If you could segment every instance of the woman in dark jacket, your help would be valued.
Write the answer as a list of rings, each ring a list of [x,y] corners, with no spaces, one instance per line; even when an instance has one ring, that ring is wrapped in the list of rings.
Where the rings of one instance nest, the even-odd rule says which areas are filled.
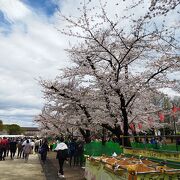
[[[17,147],[16,146],[17,144],[16,139],[12,139],[9,144],[10,153],[11,159],[15,159],[14,158],[16,151]]]
[[[47,151],[49,151],[48,143],[47,140],[44,140],[44,141],[41,147],[40,148],[41,159],[43,163],[45,163],[47,156]]]
[[[77,147],[76,139],[72,139],[70,143],[69,141],[68,147],[69,155],[69,159],[70,161],[69,162],[71,167],[72,163],[72,159],[74,159],[74,167],[75,165],[75,158]]]

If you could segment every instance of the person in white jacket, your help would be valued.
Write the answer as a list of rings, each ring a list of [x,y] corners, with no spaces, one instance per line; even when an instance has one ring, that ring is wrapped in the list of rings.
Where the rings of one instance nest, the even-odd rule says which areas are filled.
[[[26,143],[24,147],[23,148],[24,155],[25,159],[25,162],[27,162],[29,157],[29,155],[31,152],[32,151],[32,147],[29,141],[30,140],[26,140]]]
[[[59,163],[59,167],[58,176],[62,178],[64,178],[64,173],[63,169],[64,161],[67,159],[68,155],[68,148],[66,144],[64,142],[64,138],[62,137],[58,140],[61,142],[59,142],[54,150],[55,151],[57,151],[57,155],[56,159],[57,158]]]
[[[30,144],[31,144],[32,150],[33,155],[35,152],[35,143],[33,139]]]

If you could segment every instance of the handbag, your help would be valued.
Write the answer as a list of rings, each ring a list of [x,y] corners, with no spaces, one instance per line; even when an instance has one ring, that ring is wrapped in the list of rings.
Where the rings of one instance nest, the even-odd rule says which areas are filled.
[[[40,153],[38,154],[41,154],[45,152],[45,149],[42,147],[40,147],[38,152]]]

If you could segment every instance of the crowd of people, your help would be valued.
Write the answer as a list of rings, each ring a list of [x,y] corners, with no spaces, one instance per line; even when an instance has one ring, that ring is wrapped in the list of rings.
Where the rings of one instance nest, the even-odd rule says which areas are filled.
[[[29,161],[28,160],[29,154],[33,153],[38,152],[40,145],[41,147],[42,141],[43,140],[35,139],[31,139],[26,137],[24,138],[7,138],[5,137],[1,138],[0,136],[0,161],[5,161],[8,156],[10,156],[10,158],[12,161],[15,157],[15,153],[17,159],[20,158],[25,159],[25,162]]]
[[[27,137],[21,138],[20,137],[16,138],[7,138],[5,137],[1,138],[0,136],[0,161],[5,161],[7,158],[12,160],[15,158],[20,159],[24,159],[25,162],[28,162],[29,156],[31,154],[39,153],[42,164],[45,164],[47,157],[47,152],[51,150],[57,153],[56,158],[57,159],[59,163],[59,167],[58,176],[60,177],[64,177],[64,175],[63,166],[65,161],[69,161],[70,168],[72,166],[83,166],[83,157],[84,145],[84,141],[76,138],[68,138],[64,143],[64,138],[62,137],[56,139],[56,140],[49,142],[45,139],[32,139]]]

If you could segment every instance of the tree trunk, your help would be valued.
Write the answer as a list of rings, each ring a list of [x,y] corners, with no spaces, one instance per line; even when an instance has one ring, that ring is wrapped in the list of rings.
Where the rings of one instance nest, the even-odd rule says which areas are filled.
[[[118,141],[119,144],[122,145],[122,141],[121,137],[122,133],[120,125],[116,125],[115,123],[114,127],[112,127],[108,124],[102,124],[101,126],[108,130],[117,137]]]
[[[86,129],[79,128],[80,131],[86,143],[90,143],[91,141],[91,135],[90,130]]]
[[[106,132],[105,127],[103,127],[102,132],[102,145],[105,145],[106,141],[107,141],[106,136]]]
[[[129,124],[128,126],[128,121],[126,117],[124,119],[124,125],[123,123],[124,131],[124,135],[123,133],[124,137],[124,142],[123,146],[126,147],[131,147],[130,138],[127,136],[129,136],[128,129]]]
[[[123,133],[124,137],[123,142],[123,146],[127,147],[131,147],[130,140],[128,136],[129,136],[128,129],[129,129],[128,116],[127,118],[126,106],[124,97],[121,93],[120,97],[121,105],[121,110],[123,117],[123,125],[124,135]]]

